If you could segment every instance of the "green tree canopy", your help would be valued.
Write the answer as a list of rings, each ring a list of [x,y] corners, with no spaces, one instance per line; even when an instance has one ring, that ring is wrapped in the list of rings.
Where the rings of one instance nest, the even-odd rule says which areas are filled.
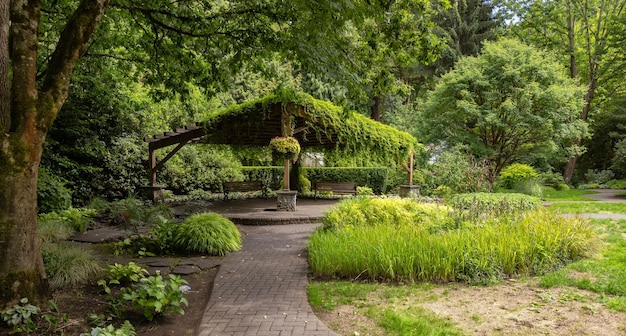
[[[586,129],[585,124],[576,118],[582,104],[582,90],[566,74],[565,70],[551,55],[537,50],[514,39],[502,39],[496,42],[485,43],[482,54],[476,57],[467,57],[460,60],[452,71],[445,75],[430,95],[424,107],[423,119],[427,142],[452,146],[458,144],[466,144],[473,155],[482,158],[487,158],[490,163],[490,180],[492,184],[503,167],[511,163],[539,153],[557,153],[560,146],[571,148],[573,140],[583,135]]]

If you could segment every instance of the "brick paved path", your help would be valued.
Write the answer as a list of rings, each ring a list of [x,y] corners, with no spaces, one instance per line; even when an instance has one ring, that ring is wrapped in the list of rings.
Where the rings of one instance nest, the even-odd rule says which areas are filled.
[[[216,278],[209,303],[199,329],[199,336],[232,335],[337,335],[326,327],[313,313],[308,301],[306,292],[307,278],[307,262],[304,250],[308,236],[316,226],[315,224],[291,224],[293,225],[244,226],[244,243],[241,251],[226,256]]]

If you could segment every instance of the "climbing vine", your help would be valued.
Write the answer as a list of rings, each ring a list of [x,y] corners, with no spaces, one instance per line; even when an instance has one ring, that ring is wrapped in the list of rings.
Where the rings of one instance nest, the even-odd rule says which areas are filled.
[[[322,144],[330,141],[335,144],[335,148],[348,152],[356,152],[365,149],[382,157],[394,157],[404,162],[412,151],[418,154],[426,150],[411,134],[395,129],[391,126],[382,124],[356,112],[346,110],[329,102],[316,99],[305,93],[282,88],[265,97],[214,112],[203,124],[205,128],[212,129],[219,125],[225,127],[235,124],[257,125],[268,116],[274,106],[279,103],[282,110],[287,112],[303,121],[305,125],[298,125],[306,129],[301,137],[305,139],[315,136]]]

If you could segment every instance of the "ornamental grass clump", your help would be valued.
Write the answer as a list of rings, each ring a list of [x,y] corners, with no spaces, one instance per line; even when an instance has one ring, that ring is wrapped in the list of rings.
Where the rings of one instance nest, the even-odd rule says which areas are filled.
[[[210,255],[223,255],[240,249],[242,245],[241,235],[234,223],[228,219],[216,213],[210,212],[192,215],[183,222],[176,226],[173,236],[173,247],[177,250],[192,253],[196,253]]]
[[[455,214],[445,207],[429,205],[433,211],[416,214],[397,204],[394,206],[403,211],[389,214],[392,205],[385,202],[404,204],[411,201],[387,199],[380,203],[372,202],[361,209],[356,209],[352,200],[344,201],[326,214],[323,228],[316,231],[309,239],[309,264],[314,275],[323,278],[359,279],[408,282],[419,281],[431,281],[442,282],[457,281],[475,284],[487,284],[518,275],[538,275],[558,268],[574,260],[580,259],[594,251],[596,239],[592,229],[585,220],[578,218],[568,218],[540,209],[510,216],[492,216],[476,223],[468,223],[454,219]],[[441,228],[440,218],[444,218],[445,228]],[[401,212],[406,216],[395,216]]]

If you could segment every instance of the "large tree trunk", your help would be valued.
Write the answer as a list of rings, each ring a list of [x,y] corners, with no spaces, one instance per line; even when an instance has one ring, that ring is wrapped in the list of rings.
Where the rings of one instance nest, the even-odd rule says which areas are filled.
[[[0,301],[0,307],[10,306],[23,297],[27,297],[31,302],[42,303],[48,296],[48,289],[46,275],[44,268],[37,231],[37,169],[42,148],[43,139],[28,132],[18,136],[11,136],[8,141],[3,141],[2,159],[0,163]],[[7,144],[10,149],[5,151]]]
[[[10,125],[10,97],[9,72],[10,67],[9,56],[9,30],[10,20],[9,1],[0,1],[0,135],[8,132]]]
[[[56,48],[49,61],[46,74],[40,91],[37,90],[37,59],[40,0],[0,0],[0,24],[4,25],[0,31],[10,23],[9,38],[0,40],[0,67],[9,66],[12,71],[9,85],[0,84],[0,97],[10,100],[9,108],[0,103],[0,182],[0,311],[25,296],[36,305],[47,298],[48,290],[46,275],[43,263],[37,230],[37,180],[38,168],[46,135],[68,94],[69,82],[74,68],[85,49],[89,38],[95,29],[111,0],[82,0],[62,32]],[[5,3],[10,3],[9,11],[10,21],[6,20],[4,7]],[[0,76],[5,75],[0,68]]]
[[[381,99],[380,95],[375,95],[373,100],[374,100],[373,104],[371,107],[371,119],[375,120],[380,122],[381,120],[380,105],[381,107]]]

